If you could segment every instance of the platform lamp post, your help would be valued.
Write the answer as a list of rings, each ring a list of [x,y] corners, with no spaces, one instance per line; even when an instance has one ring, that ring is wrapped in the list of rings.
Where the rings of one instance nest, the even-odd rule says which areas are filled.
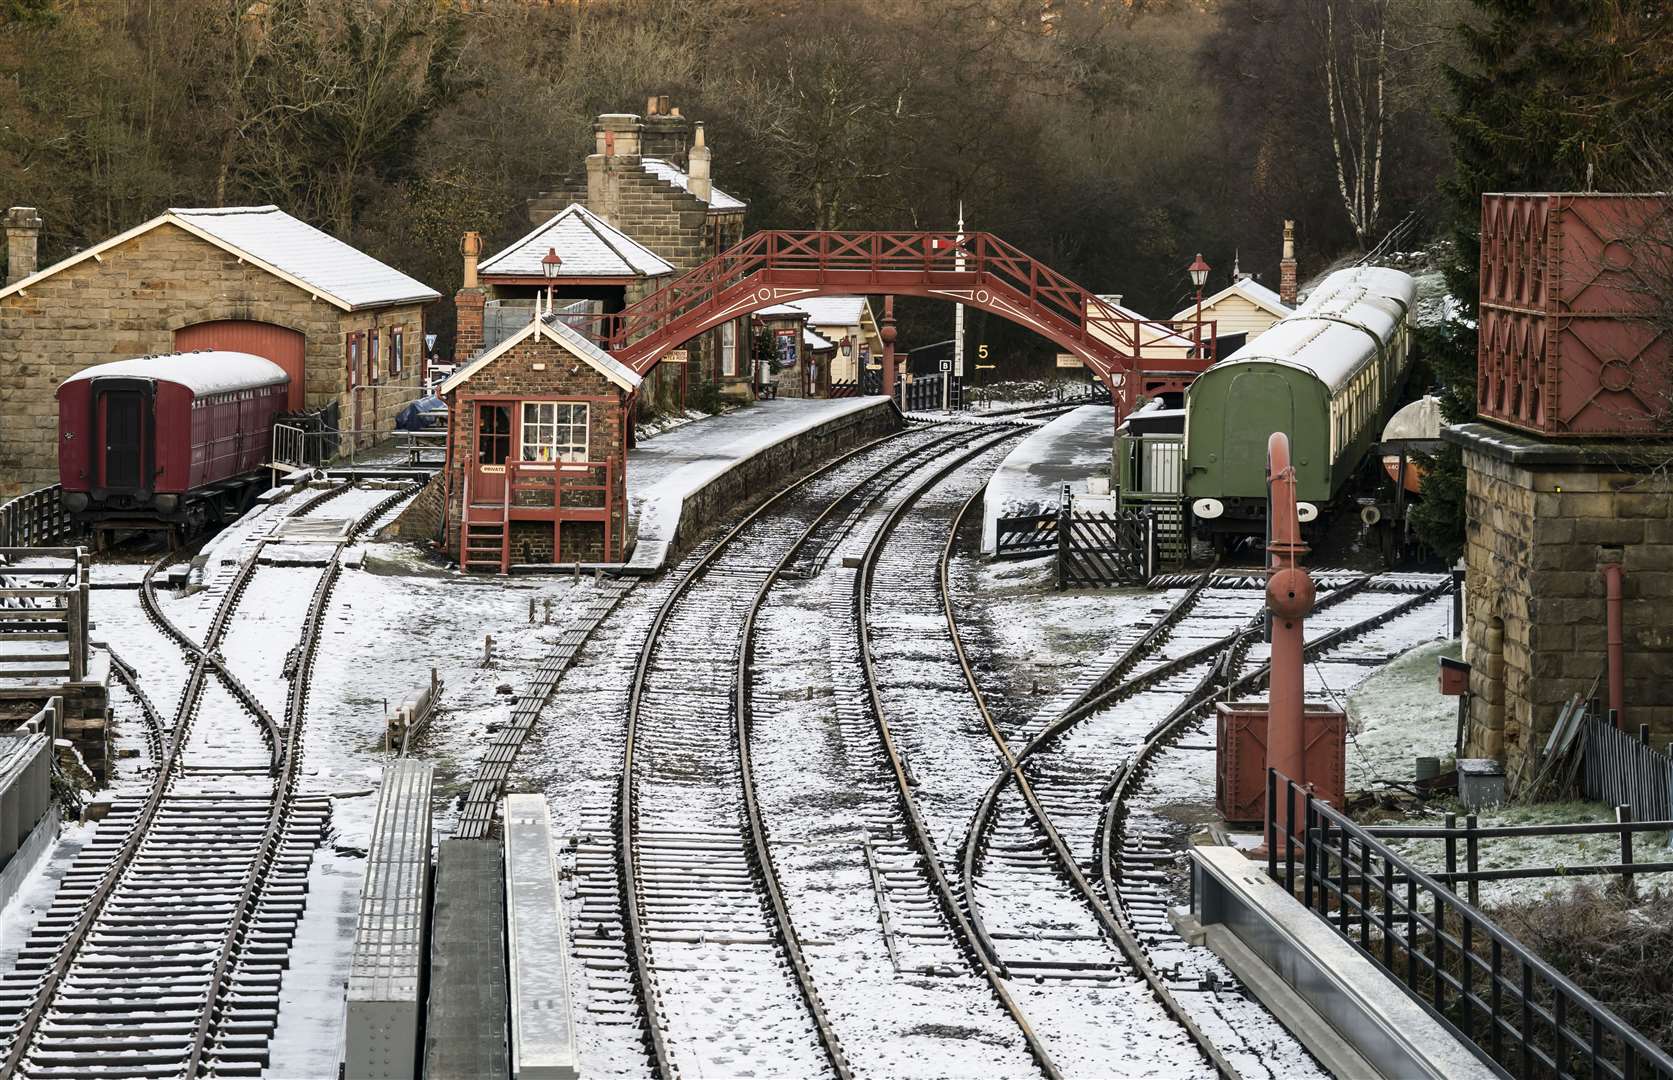
[[[548,253],[541,260],[543,274],[547,282],[546,293],[546,308],[549,316],[554,309],[554,298],[553,294],[555,279],[559,276],[562,260],[553,247],[549,247]]]
[[[1199,252],[1188,268],[1188,272],[1195,289],[1196,313],[1196,321],[1193,334],[1196,351],[1200,357],[1202,347],[1201,332],[1203,292],[1211,267]]]

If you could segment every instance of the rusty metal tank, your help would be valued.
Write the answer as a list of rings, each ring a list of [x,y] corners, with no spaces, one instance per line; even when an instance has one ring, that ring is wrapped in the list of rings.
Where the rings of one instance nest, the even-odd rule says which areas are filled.
[[[1673,420],[1673,326],[1662,325],[1673,310],[1666,293],[1673,284],[1673,199],[1666,195],[1579,193],[1484,194],[1481,229],[1477,406],[1482,418],[1549,437],[1639,436],[1666,431]]]

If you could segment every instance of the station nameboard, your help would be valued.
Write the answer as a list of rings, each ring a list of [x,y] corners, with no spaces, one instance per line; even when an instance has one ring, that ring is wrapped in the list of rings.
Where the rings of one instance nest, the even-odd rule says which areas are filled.
[[[1056,357],[1056,366],[1059,368],[1079,368],[1084,366],[1080,358],[1076,355],[1072,353],[1059,353]]]
[[[662,362],[668,363],[685,364],[689,362],[689,350],[685,349],[677,349],[669,351],[662,359]]]

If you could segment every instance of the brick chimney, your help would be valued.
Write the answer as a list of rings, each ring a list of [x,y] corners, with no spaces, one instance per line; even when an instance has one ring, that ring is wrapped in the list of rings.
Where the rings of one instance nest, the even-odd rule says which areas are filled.
[[[705,142],[704,126],[701,122],[694,125],[693,143],[689,151],[689,184],[688,189],[691,194],[706,203],[711,200],[712,192],[711,165],[711,153]]]
[[[1295,258],[1294,221],[1287,218],[1284,222],[1282,255],[1279,266],[1279,297],[1286,306],[1295,307],[1297,300],[1297,263]]]
[[[678,107],[670,107],[667,94],[647,99],[647,109],[642,123],[641,152],[644,157],[657,158],[671,162],[683,170],[689,168],[688,155],[693,142],[693,129],[691,119],[682,116]]]
[[[595,122],[595,151],[586,161],[587,188],[586,207],[618,228],[621,217],[620,171],[624,168],[636,168],[641,152],[641,136],[644,129],[637,114],[601,114]]]
[[[465,364],[483,346],[486,294],[479,284],[477,265],[482,248],[481,236],[477,231],[463,233],[460,249],[463,259],[463,285],[455,296],[456,320],[454,351],[454,363]]]
[[[5,284],[9,285],[34,274],[38,268],[37,245],[38,237],[43,225],[43,219],[34,207],[15,206],[8,210],[4,218],[8,264]]]

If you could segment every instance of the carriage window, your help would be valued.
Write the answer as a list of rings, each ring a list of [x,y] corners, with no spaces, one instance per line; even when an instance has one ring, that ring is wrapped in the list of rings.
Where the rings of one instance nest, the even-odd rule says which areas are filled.
[[[588,440],[588,405],[578,403],[547,402],[525,402],[522,407],[521,460],[535,462],[565,461],[576,462],[587,460]]]
[[[511,438],[511,415],[509,406],[502,404],[478,404],[478,465],[503,465],[508,458]]]

